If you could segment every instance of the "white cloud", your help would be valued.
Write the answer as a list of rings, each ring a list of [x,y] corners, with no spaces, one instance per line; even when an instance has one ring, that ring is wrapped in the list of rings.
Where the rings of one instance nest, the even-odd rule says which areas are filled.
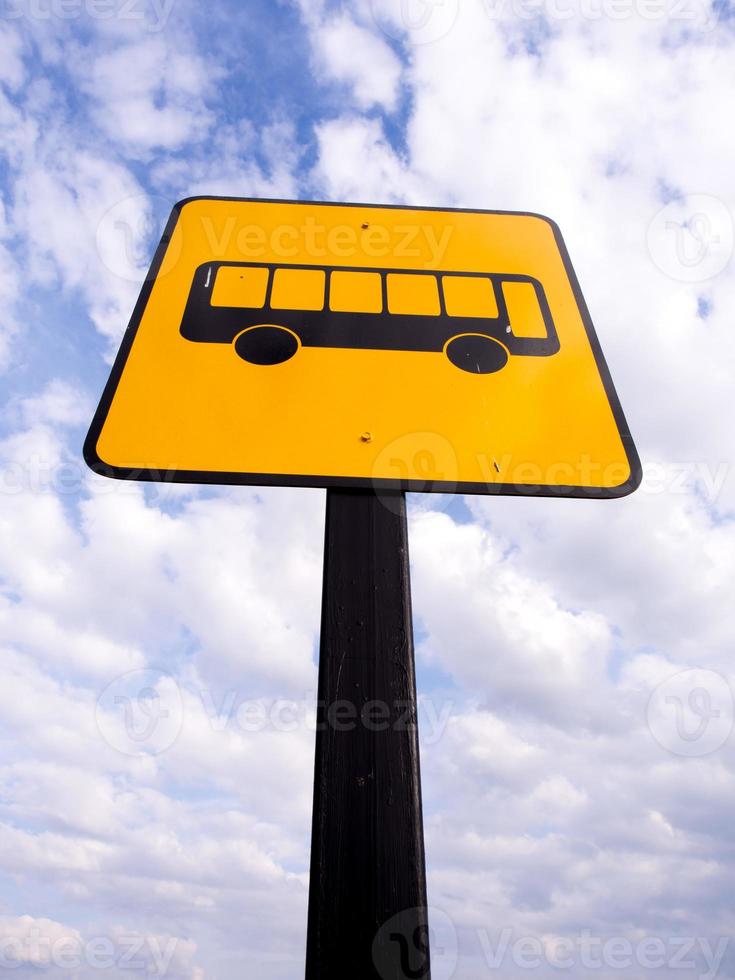
[[[390,111],[395,109],[399,95],[402,66],[397,56],[386,43],[369,30],[358,25],[346,12],[327,19],[314,30],[313,41],[316,52],[318,69],[329,79],[351,87],[355,104],[363,109],[369,109],[376,105]]]
[[[137,284],[121,276],[105,265],[97,248],[96,233],[111,207],[130,198],[140,199],[140,188],[127,171],[100,156],[81,151],[70,156],[58,154],[58,140],[62,138],[58,130],[47,137],[37,151],[37,159],[29,163],[16,185],[16,201],[13,216],[17,230],[26,235],[31,258],[30,275],[47,286],[58,280],[69,290],[79,289],[88,301],[91,318],[101,333],[116,340],[122,335],[135,299]],[[117,234],[123,248],[135,249],[136,241],[125,240],[126,228],[120,224]],[[141,227],[139,223],[129,228],[133,234]]]
[[[654,490],[642,489],[634,498],[611,505],[557,501],[553,510],[536,502],[474,500],[469,503],[477,518],[502,528],[503,539],[519,546],[516,561],[525,572],[555,582],[563,602],[570,607],[591,606],[603,613],[624,632],[626,641],[633,649],[655,647],[676,662],[687,664],[703,658],[716,669],[727,667],[730,656],[730,623],[725,596],[735,554],[732,521],[715,522],[705,503],[683,485],[677,488],[680,470],[663,470],[664,478]]]
[[[427,631],[426,653],[468,689],[482,689],[491,705],[504,704],[509,711],[532,712],[535,717],[569,727],[608,727],[611,723],[600,704],[612,642],[610,625],[600,615],[587,610],[572,612],[559,604],[548,585],[520,573],[513,558],[504,558],[492,536],[473,525],[458,526],[446,515],[426,513],[416,517],[412,525],[412,554],[415,562],[414,589],[422,626]]]
[[[298,198],[299,185],[295,175],[305,148],[300,142],[292,124],[288,121],[278,120],[258,128],[244,121],[236,125],[222,124],[205,144],[186,158],[162,160],[156,164],[154,176],[156,184],[180,186],[182,196],[210,195],[273,198]]]
[[[20,36],[13,28],[6,24],[0,24],[0,83],[4,83],[12,90],[16,89],[24,82],[25,74],[22,52],[22,44]]]
[[[20,294],[20,268],[7,247],[0,243],[0,370],[4,369],[10,361],[10,344],[18,329],[18,323],[15,312],[15,307]]]
[[[124,977],[131,969],[144,970],[153,975],[166,975],[178,980],[203,980],[203,971],[194,963],[198,947],[189,939],[134,932],[117,927],[102,935],[84,934],[78,930],[52,920],[25,915],[16,917],[0,916],[0,944],[2,948],[2,965],[18,976],[30,975],[25,970],[43,970],[45,976],[60,978],[73,969],[74,977],[89,978],[97,975],[101,969],[114,978]]]
[[[63,380],[55,379],[39,394],[25,398],[21,403],[21,409],[24,421],[30,427],[47,424],[65,426],[81,426],[88,422],[92,406],[85,393],[79,391]]]
[[[95,103],[96,119],[109,138],[132,156],[155,148],[172,149],[203,138],[214,123],[202,99],[220,74],[215,66],[207,66],[195,53],[176,50],[159,38],[149,38],[142,41],[131,41],[95,58],[83,86]],[[79,52],[80,62],[87,54]]]
[[[81,941],[81,936],[77,930],[70,929],[57,922],[45,919],[37,919],[26,915],[15,918],[4,916],[0,918],[0,933],[4,950],[9,949],[18,953],[13,958],[18,965],[23,963],[42,968],[49,965],[51,956],[51,948],[54,944],[64,940]],[[34,942],[34,938],[42,934],[47,943]]]
[[[410,199],[416,196],[417,179],[396,156],[386,138],[381,123],[377,120],[351,115],[321,123],[316,129],[320,155],[317,176],[325,188],[327,200],[376,200],[389,202]]]

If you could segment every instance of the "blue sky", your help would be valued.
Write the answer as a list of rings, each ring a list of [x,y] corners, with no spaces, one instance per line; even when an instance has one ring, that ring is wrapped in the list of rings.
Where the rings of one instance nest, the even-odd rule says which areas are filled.
[[[179,978],[286,980],[303,972],[313,752],[311,726],[320,595],[324,498],[321,491],[122,486],[94,477],[81,463],[81,444],[170,205],[192,194],[214,194],[514,209],[552,214],[562,228],[646,468],[641,492],[618,502],[412,497],[411,542],[423,748],[429,883],[438,980],[551,975],[734,977],[731,822],[734,800],[732,664],[735,482],[732,471],[733,143],[729,117],[735,70],[733,17],[723,3],[482,0],[331,2],[112,3],[4,0],[0,7],[0,323],[2,502],[0,545],[0,967],[19,977],[124,977],[136,972]],[[169,715],[149,739],[131,743],[117,702],[147,688],[159,701],[137,703],[136,725],[162,705]],[[530,968],[515,943],[524,939],[539,962]]]

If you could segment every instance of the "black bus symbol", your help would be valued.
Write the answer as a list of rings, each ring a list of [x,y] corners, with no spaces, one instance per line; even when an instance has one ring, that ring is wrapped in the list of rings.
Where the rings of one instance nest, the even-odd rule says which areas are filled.
[[[559,340],[542,284],[532,276],[518,275],[286,265],[282,264],[210,262],[197,268],[179,332],[192,342],[231,344],[242,359],[256,365],[279,365],[297,354],[301,347],[364,349],[444,353],[455,367],[473,373],[486,374],[501,370],[512,356],[551,356],[559,351]]]

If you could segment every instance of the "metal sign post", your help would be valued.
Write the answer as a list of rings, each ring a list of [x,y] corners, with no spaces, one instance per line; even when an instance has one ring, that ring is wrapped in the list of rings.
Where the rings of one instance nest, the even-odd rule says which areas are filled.
[[[405,496],[402,492],[380,498],[368,491],[329,490],[327,504],[310,897],[306,978],[310,980],[428,980],[430,971],[414,658]]]

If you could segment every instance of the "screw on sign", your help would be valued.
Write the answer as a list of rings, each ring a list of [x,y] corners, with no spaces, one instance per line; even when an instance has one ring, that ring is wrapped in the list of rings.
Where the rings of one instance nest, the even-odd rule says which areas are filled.
[[[174,207],[85,444],[85,459],[97,473],[116,478],[213,484],[323,487],[328,489],[319,676],[319,697],[306,974],[309,980],[429,978],[431,935],[427,908],[405,496],[406,491],[613,498],[633,492],[641,482],[640,462],[561,235],[553,221],[533,214],[195,197]],[[390,721],[378,733],[368,726],[328,724],[337,704],[357,718],[367,702],[389,706]]]

